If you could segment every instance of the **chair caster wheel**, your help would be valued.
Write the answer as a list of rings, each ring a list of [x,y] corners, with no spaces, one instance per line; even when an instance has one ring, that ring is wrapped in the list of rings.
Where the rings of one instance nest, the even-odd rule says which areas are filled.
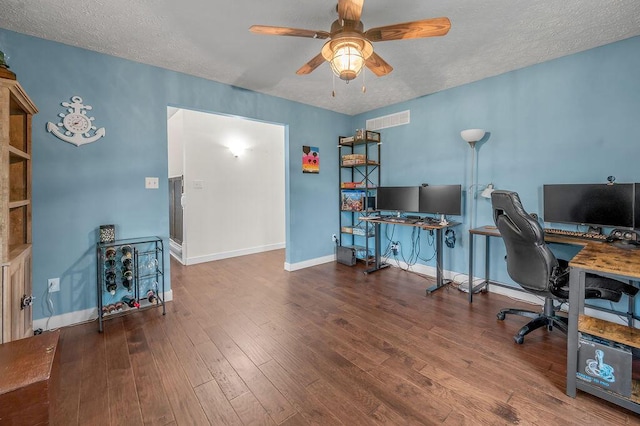
[[[505,319],[506,315],[505,313],[501,312],[500,311],[497,315],[497,319],[502,321],[503,320]]]
[[[515,335],[517,336],[514,336],[514,341],[518,344],[523,344],[524,340],[524,337],[519,335]]]

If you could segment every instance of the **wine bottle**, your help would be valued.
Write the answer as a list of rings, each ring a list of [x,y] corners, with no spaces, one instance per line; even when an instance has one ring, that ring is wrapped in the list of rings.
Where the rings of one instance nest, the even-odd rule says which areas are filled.
[[[128,305],[129,307],[134,308],[139,308],[140,305],[136,299],[130,296],[127,295],[122,298],[122,302]]]

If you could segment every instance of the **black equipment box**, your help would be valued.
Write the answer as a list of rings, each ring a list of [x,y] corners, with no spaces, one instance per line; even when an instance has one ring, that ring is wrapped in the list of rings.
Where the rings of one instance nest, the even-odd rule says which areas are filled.
[[[350,247],[338,246],[337,249],[336,258],[337,262],[348,266],[352,266],[356,264],[356,250]]]
[[[627,397],[631,397],[632,359],[632,353],[629,347],[586,334],[580,333],[579,339],[577,379],[611,392]]]

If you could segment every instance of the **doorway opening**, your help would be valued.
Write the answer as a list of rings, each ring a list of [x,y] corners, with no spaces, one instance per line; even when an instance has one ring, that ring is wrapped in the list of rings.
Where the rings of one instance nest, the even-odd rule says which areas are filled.
[[[168,136],[170,208],[170,246],[172,255],[186,265],[199,263],[265,251],[285,248],[286,237],[285,216],[286,126],[243,118],[179,108],[168,107]]]

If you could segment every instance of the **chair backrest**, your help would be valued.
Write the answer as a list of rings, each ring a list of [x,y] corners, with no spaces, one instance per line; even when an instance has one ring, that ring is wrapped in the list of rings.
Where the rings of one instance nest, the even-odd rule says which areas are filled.
[[[558,266],[558,261],[544,241],[544,231],[538,222],[525,211],[516,192],[496,190],[491,195],[494,221],[501,235],[506,247],[507,257],[507,270],[510,277],[525,289],[537,293],[549,293],[551,275]]]

